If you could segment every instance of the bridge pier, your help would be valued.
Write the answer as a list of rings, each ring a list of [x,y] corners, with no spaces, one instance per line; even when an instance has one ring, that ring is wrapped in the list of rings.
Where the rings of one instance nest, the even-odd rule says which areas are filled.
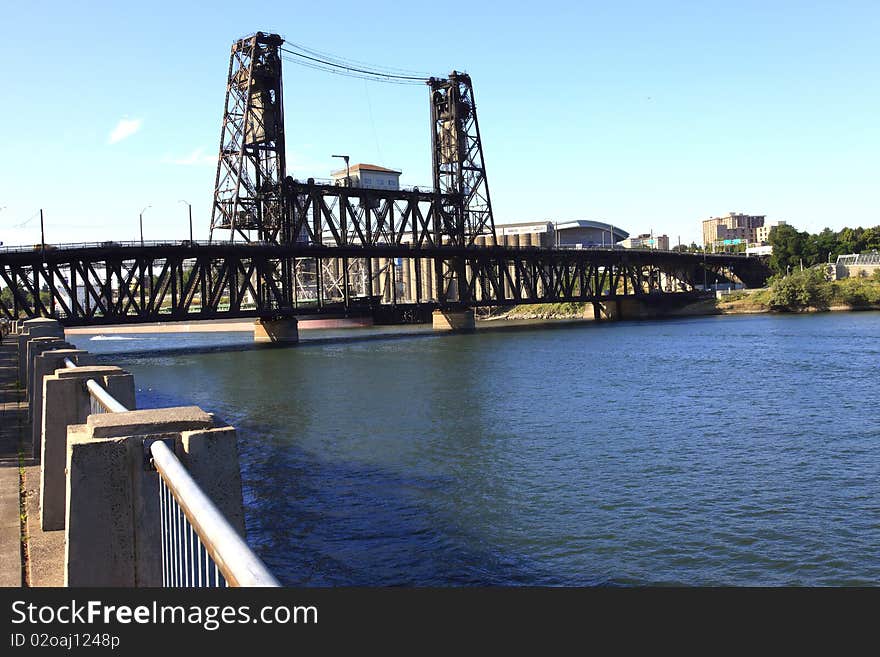
[[[627,320],[654,319],[668,316],[673,314],[683,306],[693,301],[694,297],[690,295],[676,294],[652,294],[654,295],[624,296],[602,301],[593,302],[595,319],[608,321]]]
[[[475,328],[475,315],[472,309],[464,310],[434,310],[432,317],[432,326],[435,331],[455,331],[462,332],[473,331]]]
[[[267,319],[258,319],[254,324],[254,342],[261,343],[292,344],[298,343],[299,339],[298,332],[298,320],[295,318],[273,320]]]

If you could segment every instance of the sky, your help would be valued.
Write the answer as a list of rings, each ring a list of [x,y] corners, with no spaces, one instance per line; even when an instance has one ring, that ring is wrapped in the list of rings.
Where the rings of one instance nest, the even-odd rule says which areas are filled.
[[[672,243],[701,240],[700,220],[736,211],[787,221],[803,231],[880,223],[880,1],[601,2],[383,2],[159,2],[30,2],[6,2],[0,31],[5,57],[0,134],[0,240],[7,245],[40,242],[39,210],[44,209],[46,240],[51,243],[138,239],[142,210],[145,240],[188,238],[187,202],[192,204],[195,239],[207,239],[231,42],[257,31],[280,33],[288,41],[365,63],[445,75],[454,68],[471,74],[496,224],[535,220],[596,219],[639,233],[669,234]],[[326,177],[341,164],[332,154],[403,170],[402,184],[429,185],[431,160],[427,87],[390,85],[331,75],[285,62],[284,79],[288,174],[298,178]]]

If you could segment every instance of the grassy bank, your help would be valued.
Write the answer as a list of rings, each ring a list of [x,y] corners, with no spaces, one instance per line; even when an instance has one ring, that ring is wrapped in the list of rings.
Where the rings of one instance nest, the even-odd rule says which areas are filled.
[[[810,269],[793,273],[788,276],[771,278],[768,287],[760,291],[749,293],[735,293],[718,301],[716,305],[721,312],[764,312],[768,311],[787,312],[822,311],[833,309],[855,309],[880,308],[880,271],[871,277],[857,277],[828,281],[821,269]]]

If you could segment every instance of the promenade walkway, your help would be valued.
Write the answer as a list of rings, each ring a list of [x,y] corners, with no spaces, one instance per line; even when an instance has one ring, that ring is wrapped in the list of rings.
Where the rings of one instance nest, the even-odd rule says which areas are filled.
[[[20,504],[19,449],[27,412],[23,392],[17,388],[17,347],[11,336],[6,336],[0,347],[0,587],[22,587],[22,566]],[[30,461],[30,454],[26,454],[27,460]]]

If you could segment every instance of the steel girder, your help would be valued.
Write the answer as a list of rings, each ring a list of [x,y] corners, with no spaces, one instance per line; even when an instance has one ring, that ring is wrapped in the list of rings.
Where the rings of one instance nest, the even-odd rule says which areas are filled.
[[[0,253],[0,316],[8,318],[50,316],[69,326],[250,317],[285,317],[312,313],[365,314],[385,306],[410,305],[428,308],[602,300],[628,295],[689,293],[702,283],[741,279],[737,269],[759,276],[760,262],[736,256],[712,256],[612,250],[558,250],[531,248],[428,246],[417,248],[407,244],[351,245],[332,248],[321,245],[213,244],[183,243],[146,246],[74,248]]]

